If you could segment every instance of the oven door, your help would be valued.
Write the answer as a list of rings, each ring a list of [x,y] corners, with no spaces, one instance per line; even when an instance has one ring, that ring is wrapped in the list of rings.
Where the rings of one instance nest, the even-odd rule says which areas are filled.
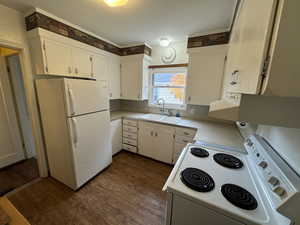
[[[212,210],[195,203],[191,201],[181,197],[173,193],[172,205],[171,210],[170,216],[171,214],[171,219],[169,224],[174,225],[195,225],[199,224],[204,225],[246,225],[242,223],[234,220],[230,218],[220,214]]]

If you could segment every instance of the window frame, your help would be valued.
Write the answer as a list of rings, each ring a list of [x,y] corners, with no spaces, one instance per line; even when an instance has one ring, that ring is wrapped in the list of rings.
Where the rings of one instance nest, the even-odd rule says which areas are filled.
[[[152,103],[153,92],[153,88],[156,87],[167,88],[169,87],[163,86],[154,86],[154,79],[153,81],[154,74],[159,73],[184,73],[185,75],[185,85],[184,87],[178,86],[170,86],[169,89],[170,87],[179,88],[183,88],[184,90],[183,104],[170,104],[166,103],[165,106],[166,109],[173,109],[182,110],[186,110],[186,92],[187,86],[186,88],[187,82],[187,67],[169,67],[167,68],[154,68],[150,70],[150,72],[149,77],[150,75],[149,82],[149,98],[148,105],[151,107],[155,107],[159,108],[162,106],[158,104],[153,102]]]

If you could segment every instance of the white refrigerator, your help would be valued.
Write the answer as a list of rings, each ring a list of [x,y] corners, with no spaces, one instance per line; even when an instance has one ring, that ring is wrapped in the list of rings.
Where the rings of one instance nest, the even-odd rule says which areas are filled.
[[[96,175],[111,164],[112,160],[112,150],[110,138],[110,125],[109,102],[107,86],[105,82],[86,80],[61,78],[59,79],[40,79],[36,81],[39,104],[48,161],[51,176],[74,190],[79,188]]]

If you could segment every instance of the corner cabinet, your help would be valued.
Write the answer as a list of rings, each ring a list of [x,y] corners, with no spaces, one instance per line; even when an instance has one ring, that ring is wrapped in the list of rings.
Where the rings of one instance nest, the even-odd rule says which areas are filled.
[[[174,140],[175,134],[175,128],[170,126],[162,125],[157,124],[148,122],[143,122],[139,122],[138,142],[139,154],[149,157],[153,159],[167,163],[172,165],[173,159]]]
[[[227,45],[216,45],[214,46],[192,48],[188,49],[189,57],[189,62],[187,78],[186,95],[186,103],[196,105],[208,105],[212,102],[217,100],[221,97],[222,89],[223,76],[224,72],[225,59],[227,51]]]
[[[144,100],[148,99],[148,91],[149,73],[148,66],[150,65],[151,57],[143,54],[134,55],[126,56],[121,57],[121,99],[130,100]]]

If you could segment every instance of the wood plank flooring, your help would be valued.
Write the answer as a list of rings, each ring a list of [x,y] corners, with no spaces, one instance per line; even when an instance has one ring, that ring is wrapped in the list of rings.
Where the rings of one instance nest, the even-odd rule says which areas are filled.
[[[12,190],[32,181],[33,180],[39,177],[39,174],[37,161],[35,158],[31,158],[20,162],[10,166],[0,169],[0,193],[5,192],[9,190]]]
[[[140,156],[125,152],[122,152],[113,158],[113,164],[77,192],[75,192],[51,178],[47,178],[24,189],[9,198],[17,208],[29,221],[33,225],[160,225],[164,223],[166,206],[166,193],[162,192],[162,188],[171,171],[172,167]]]

